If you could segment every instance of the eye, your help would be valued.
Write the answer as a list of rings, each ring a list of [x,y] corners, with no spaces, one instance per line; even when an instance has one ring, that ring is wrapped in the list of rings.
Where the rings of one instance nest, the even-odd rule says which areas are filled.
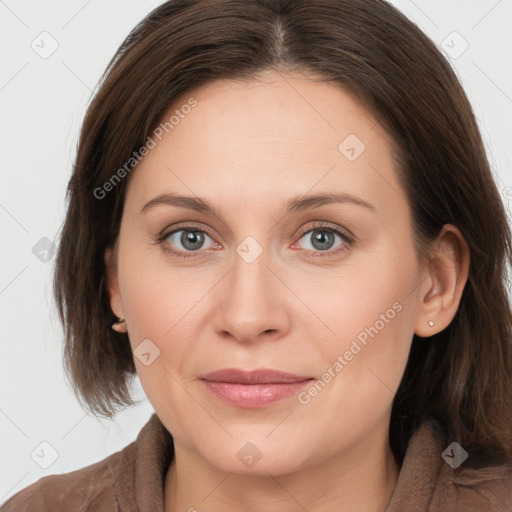
[[[336,254],[349,249],[353,242],[347,233],[340,229],[324,224],[314,226],[314,227],[302,233],[298,243],[303,239],[305,242],[306,250],[324,254],[316,254],[320,256]]]
[[[198,256],[201,250],[216,249],[221,248],[204,229],[200,229],[195,226],[181,226],[167,232],[159,237],[158,241],[166,252],[184,258]],[[338,254],[349,249],[353,245],[353,240],[349,234],[340,228],[334,227],[329,224],[322,223],[322,224],[314,226],[301,234],[300,240],[291,247],[295,249],[302,239],[304,243],[306,251],[312,252],[314,256],[326,256]],[[209,244],[205,247],[205,243]]]
[[[213,240],[204,230],[193,227],[185,227],[187,226],[175,229],[162,235],[159,240],[165,250],[181,257],[186,257],[195,256],[194,252],[197,252],[203,249],[209,249],[216,244]],[[204,247],[205,241],[209,240],[210,246],[208,247]]]

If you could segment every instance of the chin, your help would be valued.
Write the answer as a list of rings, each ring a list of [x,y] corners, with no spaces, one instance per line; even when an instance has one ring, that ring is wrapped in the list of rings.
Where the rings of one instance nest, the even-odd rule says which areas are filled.
[[[267,432],[262,436],[251,438],[245,435],[238,439],[232,439],[228,444],[218,444],[214,448],[211,444],[203,453],[199,452],[209,463],[224,471],[242,475],[265,476],[271,475],[276,476],[295,472],[306,467],[311,459],[304,450],[305,442],[297,439],[294,443],[289,438],[286,444],[277,439],[273,440],[265,439]]]

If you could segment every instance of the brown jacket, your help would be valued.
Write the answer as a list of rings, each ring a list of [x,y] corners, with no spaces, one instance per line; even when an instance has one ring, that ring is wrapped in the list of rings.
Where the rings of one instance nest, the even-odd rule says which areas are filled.
[[[99,462],[69,473],[46,476],[17,493],[0,506],[1,512],[163,512],[163,494],[165,474],[173,455],[172,438],[157,416],[153,414],[134,442]],[[425,422],[411,438],[394,492],[385,512],[512,512],[512,465],[488,468],[478,470],[465,468],[463,464],[454,470],[441,456],[446,447],[434,425]]]

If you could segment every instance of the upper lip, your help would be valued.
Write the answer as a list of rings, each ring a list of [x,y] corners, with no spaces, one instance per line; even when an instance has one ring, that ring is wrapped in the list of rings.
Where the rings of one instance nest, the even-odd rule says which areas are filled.
[[[200,379],[212,382],[238,383],[243,384],[259,384],[282,383],[290,383],[301,382],[313,378],[309,376],[301,376],[281,371],[269,369],[257,369],[249,371],[233,368],[227,368],[205,374],[200,376]]]

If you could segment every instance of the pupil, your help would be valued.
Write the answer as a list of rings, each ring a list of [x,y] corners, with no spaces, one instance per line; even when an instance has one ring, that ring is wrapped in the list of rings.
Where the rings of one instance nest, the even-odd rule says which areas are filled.
[[[327,250],[331,244],[329,242],[333,243],[332,242],[333,234],[327,231],[318,231],[317,229],[317,234],[314,238],[313,246],[320,250]],[[320,246],[315,245],[315,242],[320,242]],[[328,247],[325,246],[327,245]]]
[[[203,236],[200,232],[194,231],[184,231],[181,237],[181,242],[186,249],[194,250],[200,248],[202,244],[203,240]]]

